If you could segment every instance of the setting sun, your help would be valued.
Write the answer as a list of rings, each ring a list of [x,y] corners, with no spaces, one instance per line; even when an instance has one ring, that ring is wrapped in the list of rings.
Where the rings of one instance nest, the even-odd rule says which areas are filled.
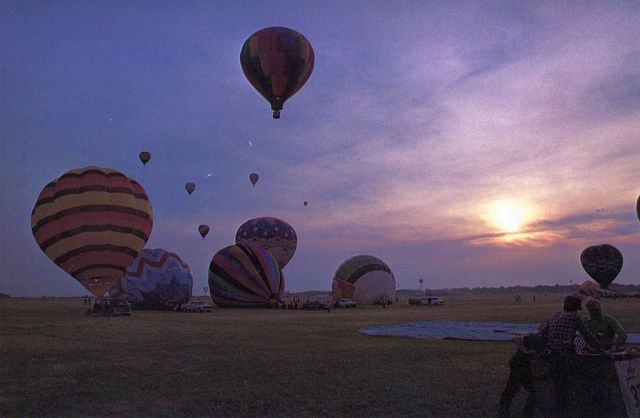
[[[514,199],[505,199],[496,201],[490,204],[487,212],[487,217],[490,223],[501,231],[508,233],[514,233],[520,231],[522,227],[532,220],[535,215],[535,211],[530,204]]]

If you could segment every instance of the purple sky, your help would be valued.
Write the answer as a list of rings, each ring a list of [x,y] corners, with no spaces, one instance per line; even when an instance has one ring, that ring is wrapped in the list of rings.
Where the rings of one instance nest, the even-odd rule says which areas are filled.
[[[2,195],[0,291],[17,296],[76,295],[88,293],[41,252],[30,231],[30,212],[43,186],[70,169],[92,165],[115,168],[144,184],[154,209],[154,228],[147,247],[173,250],[191,266],[197,294],[207,285],[207,268],[215,251],[234,243],[236,229],[249,218],[274,215],[292,224],[300,239],[295,256],[284,270],[289,291],[329,289],[338,264],[356,254],[369,254],[383,259],[394,271],[399,288],[416,288],[421,277],[428,288],[575,283],[587,279],[577,257],[585,246],[607,242],[620,249],[626,261],[616,283],[640,283],[640,227],[634,208],[640,189],[640,4],[636,2],[434,2],[418,1],[322,1],[162,2],[43,2],[3,1],[0,5],[0,155]],[[246,81],[239,64],[240,48],[248,36],[266,26],[288,26],[306,35],[315,50],[316,64],[308,83],[285,104],[281,120],[272,120],[269,105]],[[497,219],[502,210],[523,217],[516,232],[508,232]],[[137,158],[141,150],[151,151],[152,161],[144,168]],[[204,243],[196,229],[203,222],[212,226]],[[190,180],[198,185],[190,198],[182,186]],[[247,175],[259,172],[260,182],[253,189]]]

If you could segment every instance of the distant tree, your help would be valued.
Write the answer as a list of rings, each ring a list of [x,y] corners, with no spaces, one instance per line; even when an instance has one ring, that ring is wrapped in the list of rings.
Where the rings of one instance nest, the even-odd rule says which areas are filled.
[[[8,294],[0,293],[0,298],[10,298],[12,297]]]

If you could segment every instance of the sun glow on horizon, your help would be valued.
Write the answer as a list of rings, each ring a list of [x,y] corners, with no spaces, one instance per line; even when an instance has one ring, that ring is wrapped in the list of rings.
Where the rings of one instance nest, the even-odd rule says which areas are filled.
[[[532,205],[523,201],[515,199],[502,199],[493,202],[488,206],[485,217],[490,224],[502,232],[510,234],[520,232],[525,225],[533,220],[536,216],[537,212]]]

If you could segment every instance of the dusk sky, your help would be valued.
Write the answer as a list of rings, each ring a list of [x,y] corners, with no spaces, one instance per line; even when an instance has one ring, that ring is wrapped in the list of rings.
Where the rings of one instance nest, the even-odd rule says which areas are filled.
[[[419,277],[427,288],[567,284],[587,280],[578,258],[584,247],[609,242],[624,255],[624,266],[615,283],[640,283],[640,226],[635,209],[640,187],[640,2],[571,2],[339,1],[215,1],[50,2],[4,0],[0,4],[0,100],[1,234],[0,292],[18,296],[86,295],[88,291],[41,252],[31,233],[30,213],[43,186],[71,169],[94,165],[118,170],[144,185],[154,210],[154,227],[146,248],[164,248],[181,256],[191,267],[196,295],[202,293],[212,255],[235,242],[236,229],[249,218],[272,215],[290,223],[298,234],[297,252],[284,270],[287,291],[329,290],[334,273],[343,260],[362,253],[385,260],[396,276],[397,288],[418,288]],[[315,51],[315,69],[305,86],[285,104],[281,119],[273,120],[269,104],[251,86],[240,69],[240,49],[251,33],[268,26],[287,26],[304,34]],[[211,231],[204,242],[197,231],[198,224],[210,224]],[[143,150],[151,152],[152,160],[144,168],[137,156]],[[195,181],[197,190],[188,197],[183,184]],[[255,189],[248,180],[251,171],[261,175]]]

